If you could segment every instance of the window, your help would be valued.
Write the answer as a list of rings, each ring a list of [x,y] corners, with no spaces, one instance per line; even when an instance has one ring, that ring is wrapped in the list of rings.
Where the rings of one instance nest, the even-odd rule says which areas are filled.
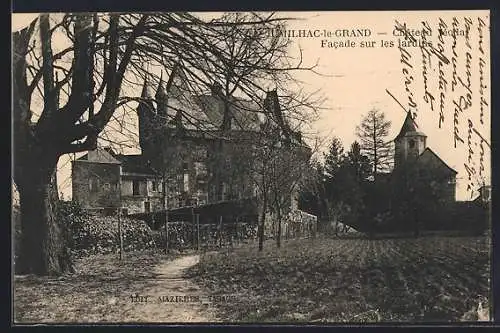
[[[207,175],[207,171],[205,163],[201,162],[195,162],[194,165],[196,176],[205,176]]]
[[[94,177],[93,177],[89,179],[89,188],[90,192],[98,192],[99,183],[99,179]]]
[[[111,183],[105,183],[104,182],[103,187],[105,191],[109,191],[111,187],[110,184]]]
[[[221,199],[219,200],[225,201],[223,200],[227,200],[229,199],[228,196],[228,185],[226,183],[222,183],[221,190]]]
[[[144,212],[149,213],[151,209],[151,205],[149,201],[145,201],[144,204]]]
[[[183,170],[184,171],[188,170],[188,163],[187,162],[183,162],[182,166]]]
[[[410,140],[409,143],[409,148],[415,148],[415,141],[414,140]]]
[[[140,194],[139,189],[139,185],[140,185],[138,180],[133,180],[132,185],[132,194],[134,195],[138,195]]]
[[[201,147],[199,146],[194,148],[193,147],[193,151],[192,155],[195,159],[200,160],[205,159],[207,156],[207,151],[205,147]]]
[[[176,177],[176,182],[173,184],[172,185],[173,192],[174,192],[178,193],[182,191],[184,187],[184,183],[183,174],[177,174]]]
[[[188,173],[184,173],[183,178],[183,189],[185,192],[189,192],[189,175]]]
[[[158,191],[158,183],[156,181],[152,181],[152,191]]]

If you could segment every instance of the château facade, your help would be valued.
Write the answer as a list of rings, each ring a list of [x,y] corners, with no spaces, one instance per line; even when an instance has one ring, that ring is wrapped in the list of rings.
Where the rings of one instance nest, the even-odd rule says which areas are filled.
[[[182,77],[171,77],[166,86],[161,78],[153,97],[151,86],[146,79],[142,88],[141,101],[137,107],[140,155],[125,155],[117,154],[109,148],[99,148],[74,161],[72,169],[73,189],[73,199],[82,203],[85,208],[98,210],[113,207],[122,207],[128,214],[163,210],[165,205],[168,209],[255,198],[257,191],[255,181],[258,177],[251,165],[251,148],[263,143],[263,132],[271,128],[284,140],[296,147],[297,154],[308,160],[312,151],[303,141],[300,133],[291,129],[281,111],[276,91],[268,92],[263,103],[264,109],[255,102],[237,98],[224,99],[220,97],[220,86],[214,85],[210,93],[196,96],[188,95],[182,85]],[[290,194],[290,210],[297,209],[298,189]]]

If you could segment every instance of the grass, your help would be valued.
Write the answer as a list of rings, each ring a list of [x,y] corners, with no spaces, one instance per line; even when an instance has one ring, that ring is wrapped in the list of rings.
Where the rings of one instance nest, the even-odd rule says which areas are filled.
[[[403,321],[434,322],[470,321],[478,319],[478,306],[488,309],[489,287],[489,239],[485,237],[448,237],[440,235],[417,238],[369,239],[315,239],[286,241],[279,250],[273,242],[267,242],[263,252],[257,252],[255,244],[243,246],[230,252],[209,253],[203,256],[199,264],[190,269],[189,274],[197,283],[215,295],[233,295],[231,302],[217,302],[217,315],[225,321],[238,322],[385,322]]]
[[[265,243],[264,252],[258,252],[255,244],[246,244],[233,249],[204,254],[199,264],[190,268],[186,276],[196,293],[206,292],[211,295],[230,296],[224,301],[214,302],[218,319],[224,322],[355,322],[424,321],[439,322],[482,319],[478,305],[488,309],[489,293],[489,239],[485,237],[447,237],[442,234],[418,238],[364,239],[306,239],[285,241],[280,249],[271,241]],[[149,307],[133,305],[129,296],[149,290],[153,294],[184,293],[175,291],[172,284],[159,275],[155,267],[172,259],[180,254],[166,255],[153,251],[127,253],[121,263],[116,255],[95,255],[77,259],[75,273],[56,278],[28,276],[14,276],[14,319],[16,323],[115,322],[148,321],[158,317],[169,319],[182,315],[186,311],[195,318],[203,318],[207,307],[160,306],[153,304]]]
[[[26,276],[14,276],[14,322],[19,323],[68,322],[115,322],[128,321],[129,316],[135,308],[130,299],[131,295],[151,287],[156,276],[153,269],[161,260],[172,259],[175,255],[166,255],[154,251],[125,253],[123,261],[119,261],[117,254],[97,255],[76,259],[75,273],[56,278],[38,277],[30,275]]]

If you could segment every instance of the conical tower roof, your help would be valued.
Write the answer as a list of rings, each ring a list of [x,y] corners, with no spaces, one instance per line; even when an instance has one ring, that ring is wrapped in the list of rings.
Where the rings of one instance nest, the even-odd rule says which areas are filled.
[[[160,125],[164,125],[166,123],[167,119],[167,97],[163,84],[163,73],[162,71],[160,78],[159,84],[156,92],[155,97],[157,104],[157,114],[158,120]]]
[[[151,98],[147,76],[144,81],[142,90],[141,95],[141,99],[142,99],[139,103],[137,110],[138,113],[145,112],[145,111],[154,112],[154,109],[151,102]]]
[[[397,140],[404,136],[406,134],[410,132],[417,132],[417,125],[410,112],[407,112],[407,114],[403,124],[398,135],[396,136],[395,140]]]
[[[141,94],[141,98],[148,99],[152,96],[150,94],[149,87],[148,78],[146,77],[144,81],[143,88]]]
[[[155,99],[158,101],[162,100],[162,99],[166,98],[166,95],[165,90],[163,86],[163,73],[162,71],[160,78],[158,87],[155,95]]]

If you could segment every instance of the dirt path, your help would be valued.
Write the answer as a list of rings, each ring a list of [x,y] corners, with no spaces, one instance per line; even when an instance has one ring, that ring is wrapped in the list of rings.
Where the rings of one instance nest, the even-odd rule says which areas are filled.
[[[146,301],[143,297],[141,302],[139,297],[136,301],[130,300],[130,306],[127,312],[127,321],[143,322],[181,323],[188,322],[192,323],[201,322],[211,322],[218,321],[214,313],[213,307],[208,301],[208,297],[199,287],[189,280],[183,277],[184,270],[198,263],[199,259],[199,255],[191,255],[162,263],[156,267],[155,271],[158,275],[155,279],[154,285],[138,294],[139,296],[148,296]]]

